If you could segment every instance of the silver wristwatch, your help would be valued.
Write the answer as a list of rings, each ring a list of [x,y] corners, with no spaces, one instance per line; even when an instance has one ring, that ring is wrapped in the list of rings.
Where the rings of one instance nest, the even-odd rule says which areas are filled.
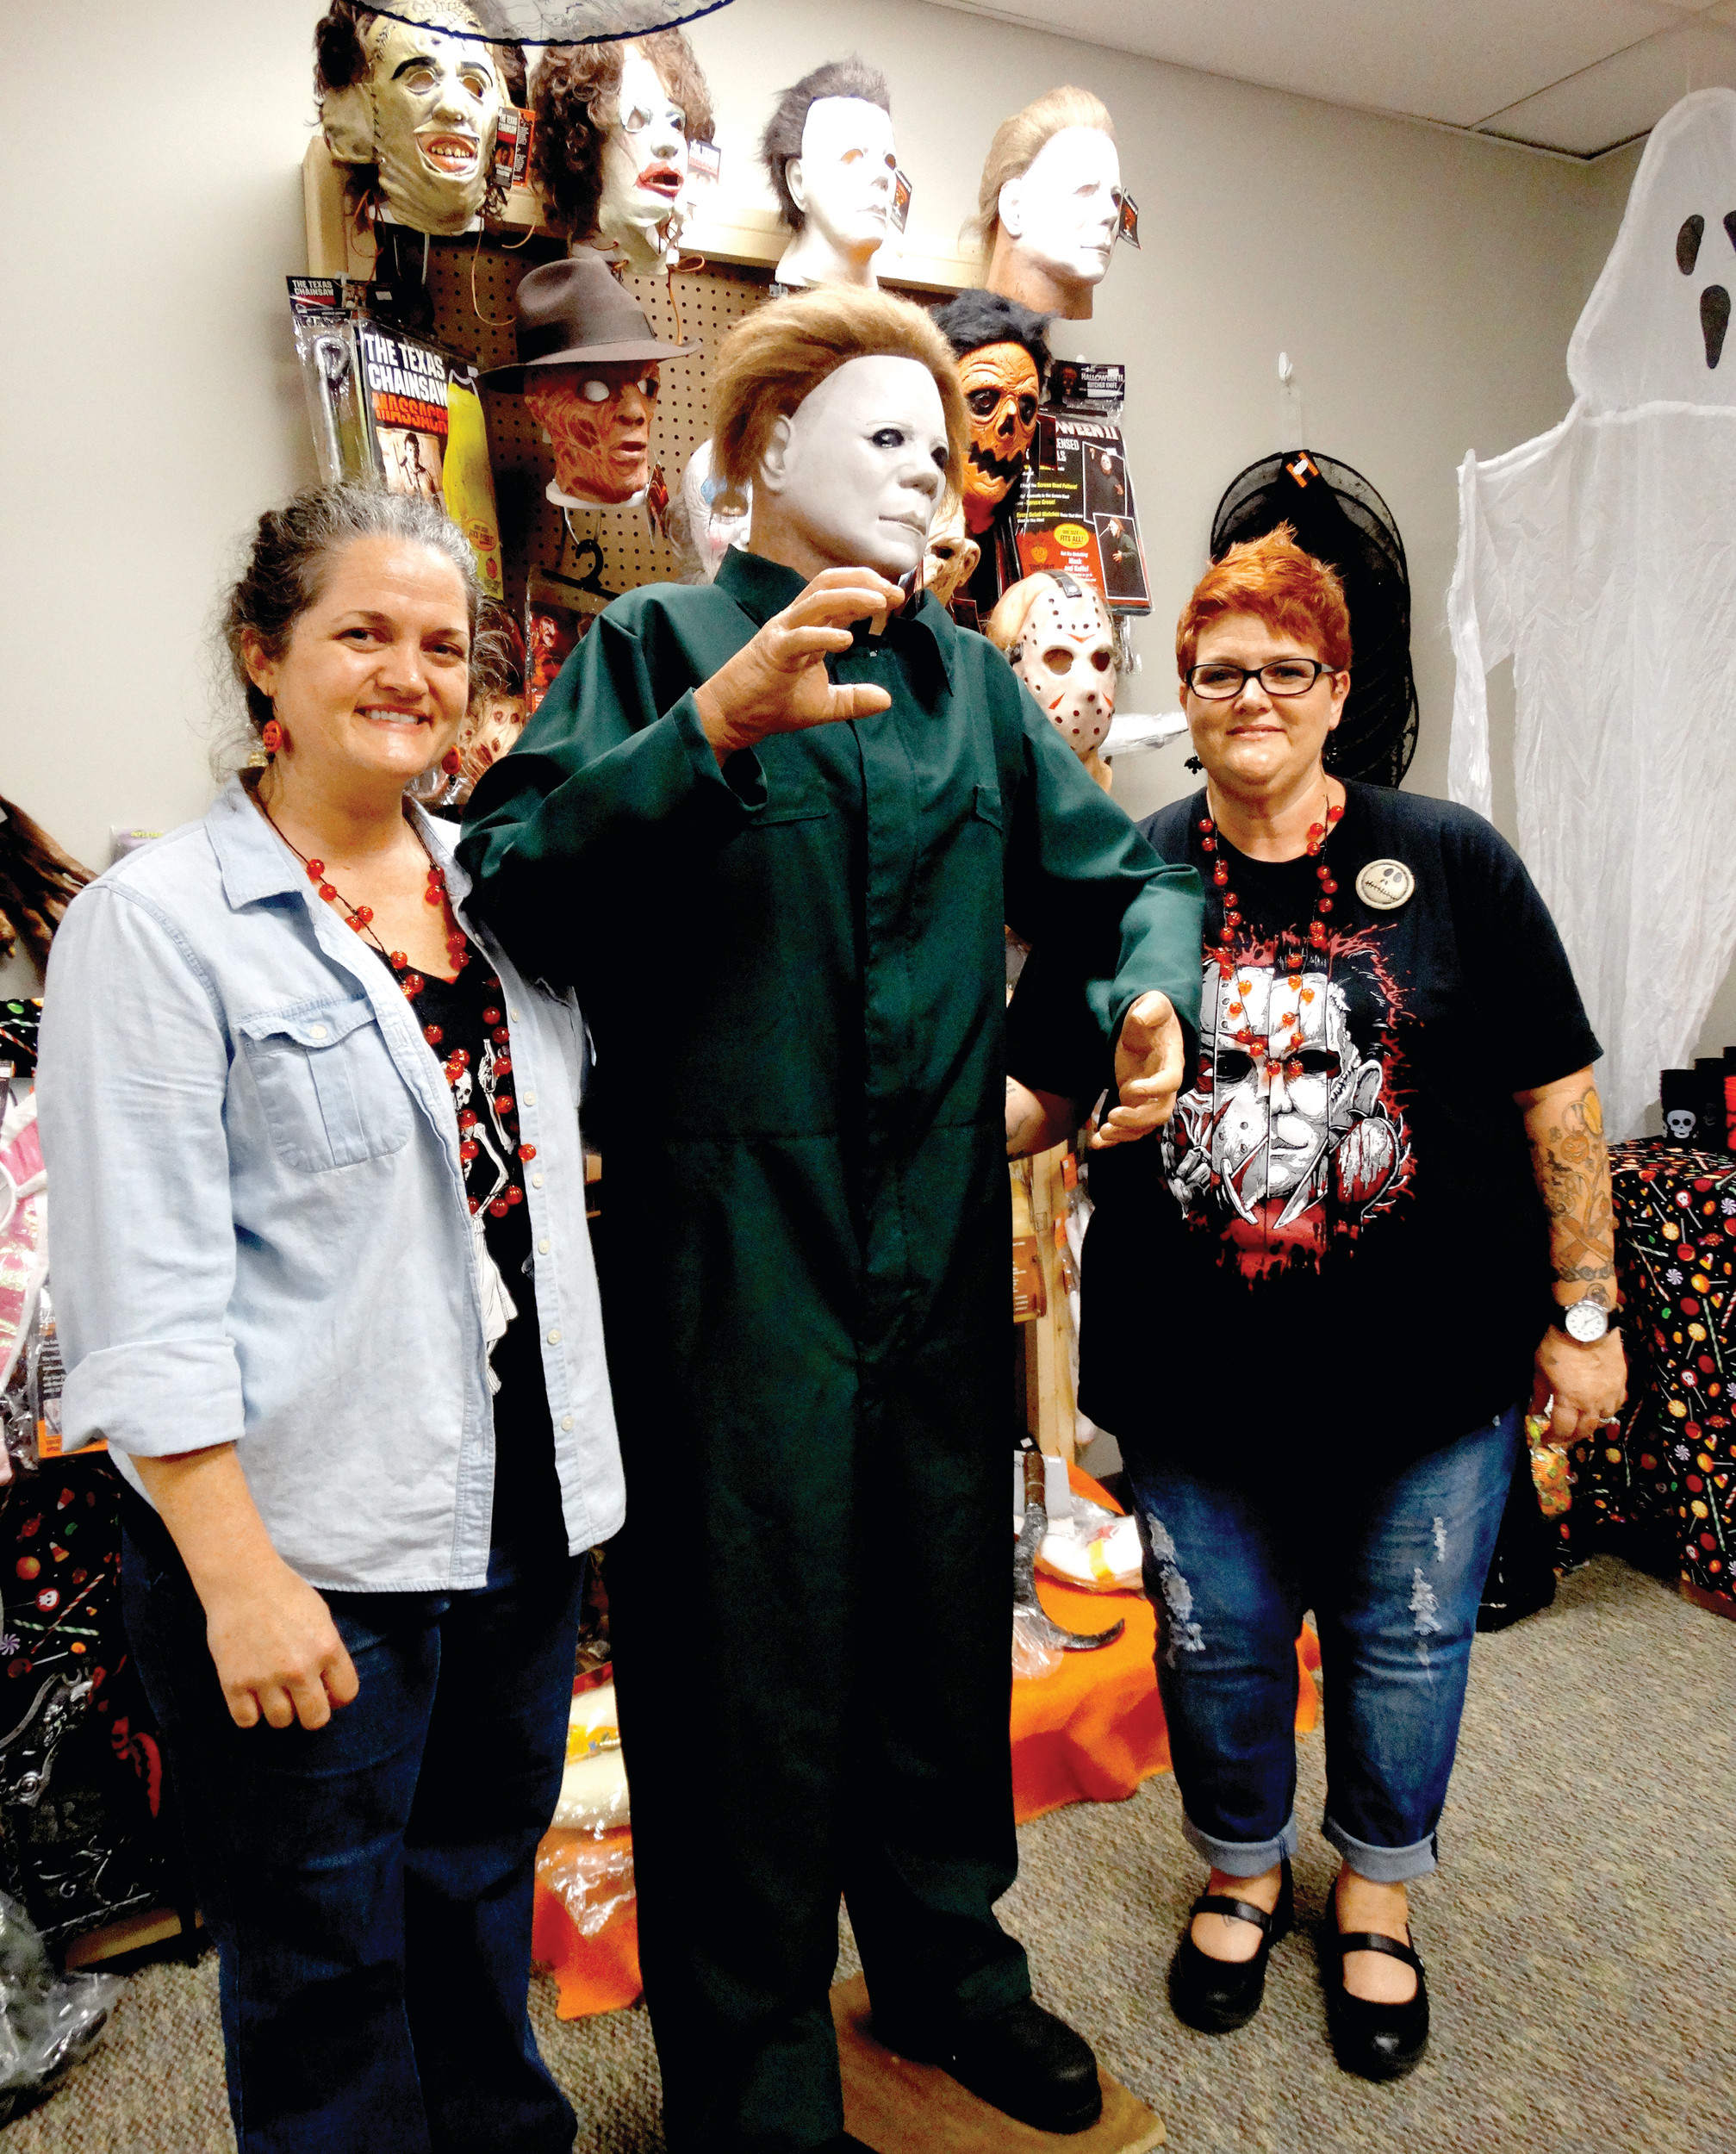
[[[1605,1336],[1615,1321],[1614,1313],[1590,1298],[1582,1298],[1563,1307],[1556,1305],[1553,1323],[1574,1341],[1583,1344],[1596,1343]]]

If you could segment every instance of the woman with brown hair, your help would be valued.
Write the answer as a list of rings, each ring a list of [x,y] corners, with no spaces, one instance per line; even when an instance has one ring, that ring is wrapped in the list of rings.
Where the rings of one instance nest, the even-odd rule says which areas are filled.
[[[230,2104],[240,2154],[557,2154],[573,2142],[574,2114],[539,2058],[526,2010],[534,1854],[559,1794],[586,1550],[619,1526],[624,1502],[585,1211],[578,1114],[585,1037],[574,1005],[525,979],[472,918],[449,830],[417,809],[409,789],[432,769],[454,770],[470,691],[480,588],[465,538],[426,498],[334,484],[264,514],[226,609],[225,639],[258,764],[229,777],[206,817],[131,854],[73,900],[54,944],[41,1037],[41,1130],[54,1187],[53,1246],[67,1448],[103,1437],[122,1475],[124,1617],[180,1799],[200,1906],[217,1944]]]

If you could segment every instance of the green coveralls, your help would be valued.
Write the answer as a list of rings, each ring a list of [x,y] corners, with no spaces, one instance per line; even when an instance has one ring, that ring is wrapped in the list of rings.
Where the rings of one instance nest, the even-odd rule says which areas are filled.
[[[843,2128],[829,1991],[843,1891],[878,2013],[930,2029],[994,2012],[1029,1993],[1024,1955],[992,1913],[1017,1872],[1010,1776],[1010,1217],[1004,1132],[1004,920],[1068,952],[1108,1045],[1135,996],[1160,988],[1192,1027],[1198,1014],[1201,902],[1192,871],[1164,865],[1089,778],[999,654],[929,599],[829,663],[836,680],[881,685],[893,700],[880,715],[770,738],[719,769],[691,694],[804,587],[793,570],[731,551],[713,587],[648,587],[613,603],[569,661],[516,750],[479,786],[460,850],[488,918],[523,968],[576,987],[596,1044],[598,1086],[586,1113],[608,1160],[602,1292],[630,1511],[608,1567],[624,1743],[630,1770],[642,1954],[672,2149],[796,2154]]]

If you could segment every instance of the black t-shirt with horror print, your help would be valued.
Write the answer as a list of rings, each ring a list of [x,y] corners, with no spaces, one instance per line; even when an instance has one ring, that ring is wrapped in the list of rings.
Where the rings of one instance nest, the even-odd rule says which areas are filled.
[[[1159,812],[1140,826],[1161,859],[1195,865],[1206,890],[1205,948],[1219,949],[1226,887],[1237,899],[1227,965],[1204,956],[1199,1047],[1173,1117],[1158,1138],[1092,1155],[1088,1179],[1095,1209],[1084,1249],[1080,1405],[1123,1441],[1190,1449],[1229,1438],[1250,1451],[1301,1440],[1413,1449],[1465,1431],[1521,1397],[1546,1322],[1549,1279],[1546,1225],[1514,1093],[1565,1077],[1599,1055],[1554,925],[1518,856],[1484,819],[1452,805],[1353,782],[1320,860],[1257,862],[1210,836],[1204,792]],[[1093,1096],[1097,1086],[1065,1064],[1071,1026],[1032,961],[1010,1014],[1010,1068],[1027,1082]],[[1323,861],[1335,886],[1322,940],[1310,942]]]

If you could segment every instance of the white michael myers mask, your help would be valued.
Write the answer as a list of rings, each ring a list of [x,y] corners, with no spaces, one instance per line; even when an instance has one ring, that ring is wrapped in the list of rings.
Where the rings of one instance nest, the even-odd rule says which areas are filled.
[[[1570,341],[1567,365],[1572,386],[1596,412],[1623,410],[1658,401],[1726,408],[1736,404],[1736,339],[1727,336],[1736,289],[1736,92],[1716,89],[1696,92],[1680,102],[1654,131],[1628,201],[1620,233]]]
[[[890,114],[869,99],[823,96],[810,105],[804,123],[801,154],[785,165],[786,183],[805,221],[779,266],[781,281],[874,283],[871,258],[887,239],[897,160]]]
[[[632,269],[643,272],[656,268],[661,258],[660,229],[675,212],[688,184],[688,156],[686,115],[672,99],[654,63],[631,42],[624,49],[618,113],[613,116],[604,143],[602,191],[597,215],[598,233],[619,245]]]
[[[896,581],[922,561],[930,522],[944,490],[949,445],[939,389],[927,367],[912,358],[880,355],[852,358],[830,374],[789,416],[776,420],[756,479],[756,528],[762,500],[829,565],[869,567]]]
[[[997,201],[1000,222],[1014,252],[1061,285],[1094,286],[1106,273],[1120,216],[1121,192],[1118,157],[1115,142],[1098,128],[1065,128],[1048,139],[1024,173],[1003,184]]]
[[[492,53],[467,9],[448,3],[429,9],[451,22],[452,30],[408,24],[384,16],[365,20],[361,40],[370,64],[367,73],[345,88],[327,91],[321,101],[321,126],[334,160],[377,167],[387,208],[396,221],[415,230],[447,236],[466,231],[482,209],[503,94]],[[465,28],[479,32],[474,38],[453,34]]]
[[[1113,716],[1116,684],[1113,638],[1108,618],[1094,593],[1081,588],[1073,595],[1046,578],[1006,655],[1013,669],[1053,720],[1068,747],[1082,760],[1104,740]]]

